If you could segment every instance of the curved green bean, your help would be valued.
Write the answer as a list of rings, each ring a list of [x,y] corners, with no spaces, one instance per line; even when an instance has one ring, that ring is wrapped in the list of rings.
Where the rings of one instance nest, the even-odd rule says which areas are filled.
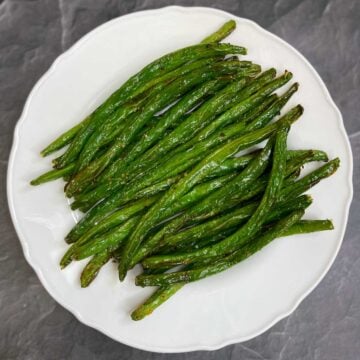
[[[169,84],[164,91],[155,95],[155,98],[151,99],[141,113],[136,117],[135,121],[129,123],[124,132],[120,134],[113,144],[105,154],[99,158],[95,160],[73,178],[68,184],[66,188],[66,194],[69,198],[76,193],[80,192],[114,160],[119,156],[134,137],[144,125],[154,114],[199,83],[216,75],[223,70],[230,72],[235,70],[238,66],[238,62],[224,62],[221,64],[214,64],[211,72],[209,68],[207,72],[201,71],[193,71],[198,75],[191,73]]]
[[[81,260],[93,255],[106,251],[111,252],[115,250],[122,245],[136,225],[142,216],[136,215],[128,220],[123,224],[115,229],[94,238],[84,244],[77,247],[73,254],[73,258],[77,260]]]
[[[201,41],[201,43],[208,43],[219,42],[229,35],[235,30],[236,26],[236,22],[233,20],[229,20],[221,26],[218,30]]]
[[[303,210],[297,210],[278,222],[261,236],[257,238],[253,236],[252,241],[224,258],[217,261],[214,264],[189,270],[163,274],[149,275],[140,275],[136,277],[135,282],[137,286],[168,286],[175,283],[189,282],[196,281],[223,271],[244,260],[260,250],[278,237],[280,237],[294,224],[303,216],[304,212]]]
[[[290,126],[285,123],[277,132],[271,172],[265,192],[257,209],[243,227],[240,228],[236,233],[219,243],[209,247],[198,250],[193,252],[174,255],[169,255],[155,256],[144,260],[143,267],[156,267],[159,265],[173,265],[191,263],[197,260],[206,257],[216,257],[227,254],[235,250],[244,244],[253,236],[258,232],[265,221],[268,214],[278,197],[281,189],[283,180],[285,176],[286,162],[286,144],[287,136]],[[212,201],[211,196],[205,200]]]

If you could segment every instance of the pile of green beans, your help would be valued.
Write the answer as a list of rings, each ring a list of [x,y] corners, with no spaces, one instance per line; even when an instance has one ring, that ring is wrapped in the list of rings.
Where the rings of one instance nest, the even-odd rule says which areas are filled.
[[[89,286],[103,266],[112,259],[118,263],[119,280],[123,280],[129,270],[139,263],[144,271],[134,279],[137,286],[158,286],[157,290],[131,314],[133,320],[143,319],[188,283],[219,273],[237,264],[260,250],[276,238],[334,229],[331,220],[302,220],[303,215],[312,202],[312,198],[304,193],[322,180],[332,175],[341,164],[338,158],[330,160],[325,152],[313,149],[291,150],[287,148],[287,137],[293,123],[301,117],[304,109],[299,105],[283,110],[300,85],[294,82],[279,94],[275,92],[290,82],[293,73],[286,71],[278,76],[274,68],[262,71],[261,66],[237,57],[247,53],[244,47],[219,42],[235,30],[236,24],[232,19],[200,43],[167,54],[146,66],[122,85],[82,121],[57,138],[41,152],[42,157],[63,150],[52,162],[54,168],[31,181],[32,186],[63,178],[66,183],[64,191],[66,196],[73,199],[71,208],[80,210],[85,214],[64,238],[71,245],[59,263],[62,269],[75,260],[90,259],[82,272],[80,282],[82,287]],[[321,166],[301,178],[301,170],[308,162],[324,162]]]

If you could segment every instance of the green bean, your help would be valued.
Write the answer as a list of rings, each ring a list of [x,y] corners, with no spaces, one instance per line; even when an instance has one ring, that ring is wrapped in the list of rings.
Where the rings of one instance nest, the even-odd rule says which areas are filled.
[[[322,180],[330,176],[335,173],[339,166],[340,160],[336,158],[305,176],[301,179],[294,182],[293,180],[289,181],[286,179],[278,200],[278,203],[284,203],[299,196],[317,184]],[[265,190],[268,179],[266,175],[265,175],[255,181],[252,187],[245,195],[235,196],[229,201],[227,205],[219,209],[219,211],[224,211],[242,202],[245,202],[260,195]],[[286,172],[287,176],[291,175],[293,168],[293,160],[290,160]],[[211,214],[206,214],[191,220],[196,221],[200,221],[208,218]],[[183,222],[182,226],[186,224]]]
[[[219,132],[215,132],[212,136],[195,145],[192,149],[184,153],[182,152],[178,154],[177,153],[169,159],[167,163],[163,163],[161,167],[162,172],[164,175],[172,173],[172,169],[181,169],[182,164],[193,164],[202,159],[205,155],[209,153],[209,150],[230,140],[237,136],[241,135],[255,129],[259,129],[260,127],[265,125],[278,113],[282,106],[284,106],[293,93],[297,90],[296,83],[288,92],[254,120],[247,125],[243,122],[226,127]],[[295,116],[301,112],[301,107],[297,107],[290,112],[289,116]],[[256,128],[254,125],[256,123]]]
[[[290,160],[287,161],[291,164],[291,165],[288,170],[289,175],[297,171],[302,168],[305,164],[310,162],[319,161],[327,162],[328,160],[327,154],[324,152],[316,150],[303,150],[305,151],[297,152],[297,156],[294,156],[290,155]]]
[[[75,167],[75,163],[72,163],[67,166],[61,169],[54,169],[47,172],[34,179],[29,183],[32,185],[38,185],[51,181],[61,178],[70,174],[71,174]]]
[[[208,236],[198,241],[194,241],[187,244],[180,244],[174,248],[171,249],[171,251],[178,251],[186,249],[188,252],[191,248],[191,250],[200,249],[206,246],[208,246],[219,242],[223,240],[234,233],[237,229],[237,227],[234,227],[227,229],[212,236]],[[167,254],[166,248],[156,252],[156,255]],[[149,274],[151,270],[153,271],[156,269],[145,269]]]
[[[229,103],[225,103],[221,95],[215,96],[213,100],[206,103],[199,109],[195,111],[192,117],[182,124],[169,135],[157,143],[157,145],[144,155],[139,162],[137,170],[144,169],[159,158],[180,144],[185,143],[196,135],[201,129],[205,129],[209,126],[215,129],[221,125],[232,121],[237,117],[244,113],[257,104],[255,100],[246,98],[253,92],[257,90],[257,87],[262,85],[271,80],[276,74],[275,70],[271,69],[252,83],[237,93],[237,95],[231,98]],[[292,77],[291,73],[286,73],[276,81],[277,87],[282,83],[289,81]],[[273,91],[268,88],[262,94],[262,98],[259,94],[256,100],[263,99],[267,95]],[[211,123],[212,117],[209,117],[209,112],[213,115],[218,115],[227,110],[224,114]],[[241,100],[241,111],[238,106],[234,106]],[[214,113],[214,107],[218,112]],[[211,133],[208,128],[208,133]]]
[[[251,131],[250,129],[254,130],[254,122],[257,122],[256,130],[271,120],[269,114],[273,114],[277,108],[277,106],[273,108],[272,107],[266,111],[251,123],[247,125],[243,122],[231,125],[221,130],[221,134],[215,133],[207,139],[205,139],[201,142],[197,144],[187,151],[177,153],[167,162],[162,164],[161,168],[156,172],[151,175],[159,179],[164,177],[169,174],[173,174],[173,171],[178,172],[179,170],[183,171],[203,158],[214,148],[233,139],[237,136],[245,134]],[[296,118],[302,114],[302,107],[294,107],[288,114],[288,116]],[[278,105],[276,102],[274,105]]]
[[[273,104],[277,97],[276,95],[272,95],[267,98],[258,106],[247,113],[243,119],[245,123],[252,120],[256,117],[260,115],[269,106]],[[177,146],[171,153],[166,156],[166,159],[171,159],[173,155],[178,153],[182,151],[182,146]],[[127,169],[127,173],[124,175],[132,175],[137,173],[132,169]],[[99,180],[109,179],[114,175],[110,173],[111,174],[104,174],[105,176]],[[160,158],[152,164],[153,166],[160,161],[163,165],[165,159]],[[117,172],[115,173],[120,175],[123,169],[114,170]],[[185,144],[191,143],[195,143],[194,138]],[[223,134],[219,133],[217,137],[223,138]],[[134,169],[136,166],[136,162],[131,164]],[[186,146],[183,150],[188,148],[190,146],[186,145]],[[138,161],[143,162],[143,158]]]
[[[284,187],[280,193],[277,202],[281,204],[291,200],[295,198],[315,185],[321,180],[330,176],[336,171],[339,166],[340,162],[338,158],[330,161],[318,169],[312,172],[301,179]],[[160,259],[156,259],[156,256],[154,261],[149,258],[144,261],[144,266],[155,266],[155,264],[161,266],[170,264],[167,260],[164,264]],[[258,189],[265,186],[262,184],[259,186],[255,184],[253,187],[254,188],[258,187]],[[177,256],[177,260],[185,256]],[[206,253],[210,256],[210,250]],[[171,260],[171,265],[174,263]],[[245,200],[244,198],[240,200]]]
[[[165,131],[175,123],[186,113],[190,110],[202,99],[210,94],[212,94],[219,90],[229,82],[230,78],[221,77],[217,79],[208,81],[204,84],[202,84],[196,89],[188,94],[182,99],[165,114],[151,131],[146,133],[141,140],[137,142],[137,143],[126,156],[126,158],[121,158],[115,161],[108,169],[108,176],[105,178],[111,178],[115,174],[115,170],[120,173],[125,166],[135,159],[149,148],[165,134]]]
[[[152,275],[140,275],[136,277],[135,283],[139,286],[167,286],[176,283],[189,282],[196,281],[223,271],[246,259],[263,248],[276,238],[283,236],[284,233],[303,216],[304,212],[303,210],[297,210],[278,222],[261,236],[257,238],[253,236],[251,242],[237,250],[231,254],[213,264],[197,268],[190,270],[171,273]]]
[[[285,182],[286,182],[287,185],[288,183],[296,181],[298,177],[299,177],[301,173],[301,169],[303,168],[299,167],[293,171],[287,178]]]
[[[131,266],[133,266],[147,255],[157,249],[157,246],[162,243],[164,238],[169,236],[182,228],[207,219],[213,216],[233,208],[242,202],[247,201],[257,196],[263,192],[266,187],[268,180],[267,174],[254,181],[250,189],[241,190],[243,183],[239,180],[247,174],[241,174],[238,178],[234,179],[220,190],[198,204],[188,212],[185,212],[165,225],[160,231],[148,239],[142,246],[131,262]],[[286,172],[286,178],[290,175],[295,167],[303,164],[308,161],[320,158],[316,151],[309,150],[305,152],[296,152],[297,156],[291,150],[291,154],[286,153],[286,157],[291,159],[287,162]],[[288,183],[286,180],[283,185],[286,187]],[[303,162],[298,162],[300,158]],[[177,202],[181,203],[182,199]],[[189,196],[192,196],[190,191]]]
[[[247,167],[235,178],[227,184],[189,210],[187,214],[190,217],[198,213],[197,209],[202,208],[202,203],[207,203],[208,199],[211,199],[210,203],[215,198],[215,204],[220,201],[226,201],[226,198],[222,197],[222,194],[226,194],[227,197],[231,196],[229,190],[230,188],[233,193],[244,193],[251,185],[265,170],[268,165],[270,158],[273,143],[270,139],[267,144],[257,157],[253,159]],[[149,239],[140,247],[133,243],[133,238],[131,237],[124,249],[124,254],[123,261],[128,255],[129,267],[133,266],[149,254],[158,244],[162,239],[164,232],[168,231],[168,227],[165,228]],[[151,228],[152,223],[145,222],[146,214],[132,236],[135,234],[138,227],[143,234]],[[170,217],[175,214],[172,211],[173,207],[168,207],[164,206],[160,208],[162,216]],[[172,230],[174,226],[178,227],[178,221],[182,222],[182,217],[178,220],[176,219],[169,225]],[[158,217],[158,222],[163,219]],[[216,195],[221,192],[221,196]],[[182,200],[181,197],[178,202]],[[150,211],[154,208],[150,208]]]
[[[54,141],[41,152],[42,156],[46,156],[68,144],[75,136],[82,127],[87,126],[91,118],[90,116],[63,134]],[[219,42],[226,37],[235,29],[236,25],[234,21],[230,20],[224,24],[221,28],[211,35],[203,40],[201,43]],[[144,86],[149,84],[154,85],[158,82],[162,81],[163,79],[161,76],[153,78],[152,80],[146,82],[146,79],[141,79],[145,82]],[[143,88],[142,91],[137,90],[133,94],[138,94],[144,91]],[[164,70],[164,64],[159,66],[159,70]],[[116,92],[118,96],[121,89]],[[176,63],[171,66],[176,68]],[[157,66],[153,63],[153,68]],[[152,69],[152,71],[156,71],[156,69]],[[154,81],[156,78],[157,82]],[[189,60],[191,61],[191,57]],[[114,93],[113,96],[115,98]]]
[[[210,175],[206,180],[210,180],[215,178],[215,180],[205,183],[196,187],[180,201],[178,202],[177,206],[178,212],[187,206],[205,196],[215,189],[223,185],[233,177],[231,173],[246,166],[257,153],[255,152],[238,158],[228,159],[212,173]],[[144,204],[148,206],[152,204],[158,197],[149,198],[142,199],[132,205],[119,210],[93,226],[78,240],[76,244],[82,244],[95,234],[109,228],[109,226],[114,226],[121,222],[130,215],[144,208]],[[156,190],[167,188],[169,184],[165,183],[161,189],[159,184],[155,184],[157,188],[149,187],[139,192],[136,196],[142,197],[146,197],[154,194]],[[69,259],[69,255],[64,258]],[[128,196],[127,201],[131,200]],[[172,182],[176,180],[175,178]]]
[[[115,250],[124,243],[140,219],[142,217],[139,215],[133,217],[128,220],[123,224],[115,229],[108,232],[104,234],[98,236],[92,239],[86,243],[77,247],[73,254],[73,258],[77,260],[81,260],[93,255],[103,252],[105,250],[111,252]]]
[[[284,189],[281,191],[285,191],[285,188],[289,187],[285,196],[281,195],[283,201],[286,201],[286,196],[292,192],[292,186],[298,186],[292,198],[294,198],[306,191],[323,179],[329,176],[335,172],[338,166],[339,165],[330,164],[330,168],[326,168],[322,170],[316,170],[315,174],[311,174],[307,177],[298,185],[298,180],[296,183],[291,177],[291,175],[306,163],[313,161],[328,161],[327,154],[318,150],[306,150],[302,151],[294,150],[288,150],[287,154],[287,158],[289,162],[286,172],[287,177],[284,182]],[[256,180],[249,192],[243,196],[234,196],[229,203],[227,208],[234,206],[241,202],[247,201],[261,194],[265,190],[268,179],[266,175]],[[225,208],[220,210],[223,211],[227,209]]]
[[[305,234],[315,232],[333,230],[334,228],[333,224],[331,220],[300,220],[283,233],[283,236],[287,236],[299,234]]]
[[[236,174],[230,174],[236,171],[242,169],[251,161],[257,152],[252,153],[238,158],[232,158],[228,159],[220,166],[211,173],[208,177],[203,180],[207,181],[199,185],[198,185],[181,199],[176,205],[177,212],[184,209],[191,204],[197,201],[202,197],[206,195],[215,189],[223,185],[232,178]],[[158,190],[165,190],[165,186],[161,189],[159,183],[139,191],[136,196],[146,196],[151,189],[151,194]],[[172,183],[176,182],[174,180]]]
[[[243,133],[250,129],[259,128],[271,120],[280,110],[286,103],[292,95],[297,89],[297,84],[295,84],[277,101],[271,107],[259,115],[258,113],[254,110],[247,115],[244,119],[244,124],[249,120],[253,120],[246,126],[242,123],[229,126],[222,131],[214,133],[209,139],[198,144],[192,149],[185,153],[177,154],[178,149],[175,149],[175,155],[169,156],[165,162],[162,162],[160,173],[160,178],[155,172],[156,182],[174,171],[178,173],[185,170],[195,164],[208,154],[210,149],[217,145],[225,142],[235,136]],[[132,164],[125,174],[122,174],[122,178],[117,179],[115,183],[108,181],[89,193],[84,195],[82,201],[89,204],[85,207],[88,208],[105,196],[110,191],[115,191],[120,188],[125,183],[130,180],[128,176],[134,176],[141,168],[145,160],[142,156],[139,160]],[[259,106],[260,111],[265,109],[261,106]],[[253,115],[258,115],[255,119],[253,119]],[[253,126],[255,122],[258,126]],[[269,99],[272,103],[273,98]]]
[[[91,119],[89,116],[82,121],[68,130],[57,138],[50,144],[39,153],[44,157],[47,156],[60,149],[69,144],[80,130],[88,125]]]
[[[118,157],[148,120],[157,112],[183,94],[199,83],[216,75],[223,70],[232,71],[238,66],[236,62],[224,62],[221,64],[216,64],[204,74],[203,70],[193,72],[171,83],[167,86],[163,92],[159,93],[153,98],[148,103],[140,114],[132,123],[128,125],[125,131],[121,133],[113,144],[105,154],[99,158],[95,160],[73,178],[68,184],[66,188],[66,194],[69,198],[76,193],[80,192],[114,160]]]
[[[208,43],[219,42],[229,35],[235,30],[236,26],[236,22],[233,20],[229,20],[220,28],[214,33],[210,35],[201,41],[201,43]]]
[[[334,228],[333,224],[331,220],[299,220],[286,231],[284,232],[282,236],[286,236],[302,234],[306,234],[315,232],[333,230]],[[209,245],[217,242],[230,235],[237,230],[235,228],[230,228],[210,238],[205,238],[198,241],[194,241],[191,243],[184,244],[176,248],[177,251],[183,248],[191,248],[198,249]],[[276,220],[280,220],[282,218],[279,216],[287,215],[291,209],[290,207],[285,211],[279,211]],[[298,206],[295,206],[292,211],[304,209],[308,206],[302,205],[299,202]],[[264,229],[265,230],[269,228],[269,226],[265,226]],[[153,271],[158,269],[144,269]],[[308,195],[304,195],[305,198]],[[275,220],[275,217],[272,218]]]
[[[185,283],[179,283],[166,287],[162,287],[157,290],[140,306],[132,312],[131,317],[134,321],[140,320],[149,315],[158,307],[166,301],[173,295],[182,288]]]
[[[205,213],[207,217],[212,216],[212,212],[205,209],[212,209],[215,211],[213,204],[216,204],[216,209],[223,205],[227,206],[232,203],[233,199],[231,198],[237,198],[243,191],[238,190],[238,186],[248,183],[241,181],[238,184],[238,179],[235,179],[222,189],[219,190],[215,193],[196,206],[187,214],[177,219],[165,229],[163,231],[178,229],[178,225],[182,225],[182,221],[187,221],[187,219],[195,217],[202,213]],[[146,255],[153,250],[163,235],[160,232],[142,245],[132,263],[134,265],[135,260],[139,261]],[[279,122],[268,126],[273,126],[276,128],[281,127],[282,125],[295,120],[302,114],[302,107],[295,107],[294,109],[289,111],[286,115],[281,118]],[[149,211],[144,217],[148,216],[149,212],[150,212],[163,201],[162,197],[159,202],[149,209]],[[228,151],[227,146],[221,147],[220,156]],[[251,136],[258,131],[264,131],[264,128],[243,136],[243,138]],[[146,224],[147,228],[149,229],[151,225],[146,223],[143,218],[142,223]],[[161,205],[163,209],[166,207],[171,209],[171,206],[167,205]],[[219,162],[214,161],[215,167]],[[251,181],[256,180],[249,177]],[[235,144],[239,140],[234,140]],[[140,230],[145,234],[145,230]],[[165,210],[161,210],[162,213]],[[232,145],[230,145],[231,150]]]
[[[177,154],[171,159],[171,163],[178,163],[175,159],[176,156],[180,158],[184,162],[189,162],[192,157],[197,158],[208,149],[216,146],[230,140],[236,136],[261,128],[271,121],[280,111],[290,98],[298,89],[298,84],[294,84],[286,93],[275,102],[271,99],[271,107],[263,109],[260,105],[260,110],[265,110],[258,114],[254,111],[257,116],[253,117],[254,113],[250,112],[248,116],[245,117],[243,122],[230,125],[214,133],[213,135],[197,144],[191,149],[185,153]],[[293,109],[294,113],[300,112],[301,107]]]
[[[327,155],[326,152],[320,150],[316,150],[310,149],[312,150],[288,150],[287,155],[287,160],[291,160],[295,158],[300,159],[305,158],[309,156],[309,154],[312,154],[312,161],[322,161],[326,162],[329,160]]]
[[[62,168],[76,161],[87,140],[100,124],[100,120],[102,122],[105,120],[105,116],[98,117],[94,116],[89,122],[87,126],[82,128],[77,134],[64,154],[57,158],[53,160],[53,164],[55,168]],[[121,107],[114,110],[107,116],[111,116],[119,122],[123,121],[125,119],[133,113],[137,111],[141,106],[145,100],[145,98],[141,98],[136,101],[130,102],[122,105]],[[93,120],[96,119],[97,121]]]
[[[212,56],[224,56],[228,54],[245,54],[246,50],[241,47],[228,44],[200,44],[181,49],[165,55],[151,63],[129,79],[89,116],[91,120],[86,120],[86,126],[83,126],[77,133],[71,145],[59,162],[59,166],[63,167],[74,161],[77,157],[89,137],[92,133],[101,123],[105,119],[121,105],[123,105],[134,92],[153,78],[161,76],[171,71],[188,62]]]
[[[150,297],[131,314],[132,320],[140,320],[149,315],[158,307],[166,301],[186,284],[186,282],[178,282],[173,284],[159,287]],[[309,233],[319,231],[332,230],[333,228],[332,222],[329,220],[299,220],[288,229],[286,229],[278,236],[282,236],[282,237],[291,235]]]
[[[242,95],[239,99],[239,103],[220,116],[212,122],[199,133],[193,141],[194,144],[207,138],[217,130],[231,123],[236,119],[240,119],[247,112],[260,104],[269,95],[275,90],[287,83],[292,77],[291,73],[286,73],[282,76],[270,82],[269,81],[274,77],[276,73],[275,69],[270,69],[262,74],[245,88],[242,91]]]
[[[211,192],[222,186],[232,179],[236,174],[230,174],[220,177],[206,183],[199,185],[192,190],[188,195],[183,198],[176,204],[179,211],[189,206],[200,199],[204,197]],[[85,238],[84,236],[79,239],[75,244],[76,245],[80,242],[85,244],[80,247],[80,251],[78,246],[76,246],[75,256],[85,248],[88,249],[88,246],[94,245],[94,249],[96,249],[100,246],[114,240],[115,242],[118,238],[119,233],[122,237],[123,232],[121,229],[113,231],[115,232],[110,231],[109,235],[102,235],[85,243],[81,240]],[[114,213],[105,219],[102,223],[102,228],[106,227],[107,229],[110,228],[109,223],[113,228],[120,217],[116,214],[123,211],[121,210]],[[97,225],[89,231],[93,233],[92,229],[99,227]],[[84,252],[88,256],[89,252]],[[78,260],[79,259],[83,258],[78,256]],[[134,229],[132,225],[131,230]],[[137,220],[134,225],[139,221]]]
[[[221,176],[226,175],[234,171],[244,168],[257,153],[256,150],[250,154],[235,158],[228,159],[216,169],[206,178],[203,180],[209,180]],[[143,197],[153,195],[168,189],[168,188],[183,176],[180,174],[166,179],[154,184],[147,187],[135,193],[132,199],[129,198],[129,191],[127,194],[126,201],[133,200]],[[82,202],[75,203],[76,203],[74,209],[79,208],[83,211],[88,211],[90,207],[83,207],[78,205]]]
[[[192,170],[179,181],[176,187],[180,186],[181,191],[187,192],[194,184],[198,183],[220,165],[227,159],[239,151],[262,141],[270,136],[284,121],[288,122],[289,120],[294,121],[302,114],[302,109],[299,105],[296,112],[290,117],[286,116],[275,123],[268,125],[263,128],[244,135],[227,144],[218,147],[215,151],[205,158]],[[135,187],[130,183],[129,187],[124,187],[121,191],[115,192],[108,198],[104,200],[86,214],[82,219],[71,231],[66,237],[67,242],[73,242],[77,240],[87,228],[90,228],[97,221],[107,213],[113,209],[123,204],[124,197],[128,196],[130,189],[135,194],[138,190],[147,186],[147,180],[152,184],[156,174],[150,173],[148,178],[144,179],[144,187],[137,183]],[[159,169],[160,173],[164,169]]]
[[[145,67],[142,71],[131,78],[118,90],[111,96],[112,100],[108,99],[108,103],[107,106],[116,108],[117,104],[115,99],[119,98],[121,104],[132,91],[135,94],[139,94],[139,87],[141,90],[141,84],[145,85],[152,82],[154,86],[154,79],[163,80],[155,73],[159,72],[159,75],[164,74],[168,71],[182,65],[183,63],[197,59],[193,55],[189,54],[189,48],[181,49],[174,53],[168,54]],[[92,118],[90,115],[87,118],[61,135],[41,152],[42,156],[46,156],[70,143],[71,141],[82,128],[88,125]],[[204,39],[201,43],[219,42],[230,34],[235,29],[236,25],[234,21],[231,20],[226,23],[214,33]],[[199,56],[209,57],[216,55],[209,50],[208,54],[205,53]],[[114,106],[110,106],[112,101],[116,102]],[[227,52],[218,54],[225,56]],[[111,113],[113,109],[111,107],[108,112]],[[246,53],[245,49],[241,52]],[[125,94],[121,94],[123,90]],[[183,57],[185,54],[185,60]]]
[[[188,88],[197,83],[200,83],[223,74],[230,74],[236,71],[243,76],[250,76],[257,73],[259,70],[259,65],[252,65],[244,67],[241,62],[237,61],[226,61],[218,63],[209,64],[208,66],[204,66],[197,71],[195,70],[186,75],[193,78],[192,83],[186,84]],[[90,138],[88,142],[89,146],[86,146],[81,153],[78,161],[79,163],[79,169],[84,168],[94,156],[98,148],[105,145],[114,139],[121,132],[118,129],[117,122],[112,121],[112,122],[107,123]],[[156,93],[158,101],[161,100],[166,104],[166,96],[163,95],[165,91],[169,96],[173,90],[182,92],[181,87],[186,79],[179,78],[163,90],[161,87]],[[126,121],[126,125],[123,132],[125,132],[132,128],[136,123],[140,122],[139,117],[146,115],[146,108],[139,114],[134,114]],[[152,109],[156,100],[151,96],[145,105]],[[158,111],[162,107],[160,103]],[[157,85],[161,86],[162,84]]]
[[[99,272],[102,266],[103,267],[111,258],[112,254],[106,251],[101,252],[103,253],[99,253],[94,256],[93,257],[88,263],[83,270],[80,277],[81,287],[84,288],[89,286],[91,282],[95,279]]]
[[[217,173],[218,177],[215,177],[212,173],[213,178],[210,180],[196,186],[178,202],[174,208],[176,212],[180,211],[184,209],[202,198],[206,196],[211,192],[222,186],[232,179],[237,173],[231,172],[222,176],[221,177],[221,173],[227,173],[231,168],[222,168]],[[233,170],[237,171],[237,167],[239,163],[245,164],[245,162],[248,162],[250,157],[248,156],[241,161],[232,164],[236,165]],[[109,216],[110,219],[115,216],[116,216],[117,212],[116,212]],[[165,210],[164,215],[164,218],[167,214]],[[107,219],[106,217],[105,222],[108,222]]]
[[[256,201],[240,208],[236,208],[228,213],[209,220],[198,225],[184,230],[176,234],[165,237],[161,243],[167,247],[179,246],[177,245],[186,246],[186,244],[195,242],[205,237],[210,235],[212,236],[232,228],[241,224],[251,216],[258,206],[260,202]],[[266,219],[266,223],[277,220],[290,212],[301,209],[307,208],[312,202],[311,196],[303,195],[290,201],[275,207]]]
[[[89,164],[96,154],[99,148],[110,143],[120,132],[125,130],[125,128],[119,127],[119,123],[116,116],[106,119],[100,128],[99,128],[92,134],[79,155],[78,164],[78,170],[82,169]],[[152,97],[149,97],[149,102],[153,96],[163,91],[168,82],[171,82],[194,71],[203,69],[206,72],[210,65],[214,65],[220,59],[211,57],[199,60],[189,64],[186,64],[170,73],[164,75],[165,79],[155,87],[156,91]],[[126,120],[125,123],[133,122],[135,117],[140,116],[136,112],[131,118]],[[150,85],[149,88],[153,87],[150,82],[145,85]]]
[[[103,252],[98,254],[97,254],[87,263],[82,272],[80,276],[80,283],[82,288],[88,287],[95,279],[101,269],[111,258],[111,254],[106,251]]]
[[[338,168],[339,168],[340,164],[340,158],[335,158],[327,163],[321,167],[313,171],[299,180],[285,187],[282,191],[280,195],[279,201],[284,201],[298,196],[317,184],[323,179],[328,177],[335,173]]]
[[[137,200],[145,197],[149,197],[160,193],[165,191],[170,188],[170,186],[177,182],[181,177],[181,173],[180,175],[167,178],[167,179],[160,181],[148,186],[141,189],[135,192],[130,192],[124,195],[121,202],[119,206],[126,204],[131,201]],[[92,208],[93,204],[90,204],[79,199],[75,201],[71,204],[71,209],[76,210],[74,209],[79,209],[84,213],[88,211]]]
[[[62,258],[60,262],[61,268],[65,268],[72,260],[74,254],[78,247],[88,242],[91,238],[95,236],[103,233],[109,230],[114,227],[122,224],[130,218],[135,215],[144,210],[153,204],[158,198],[158,196],[154,196],[149,198],[145,198],[135,202],[117,211],[106,217],[97,223],[81,236],[76,243],[71,246],[66,252]]]
[[[284,123],[277,133],[271,172],[265,192],[256,210],[244,226],[239,229],[236,233],[219,243],[212,246],[188,253],[173,255],[163,255],[146,259],[143,263],[143,267],[151,267],[159,265],[170,265],[191,263],[198,259],[202,259],[206,257],[216,257],[228,254],[243,245],[260,230],[265,221],[268,214],[278,197],[280,192],[285,175],[286,161],[286,144],[287,136],[290,126]],[[206,202],[213,202],[211,195],[205,200],[205,204],[200,204],[199,208],[207,206]],[[215,193],[213,196],[219,201],[219,195]],[[223,187],[218,193],[225,189]]]
[[[78,240],[78,243],[83,244],[87,242],[91,238],[96,235],[106,232],[112,228],[119,225],[123,223],[131,217],[136,214],[143,211],[149,207],[153,204],[159,199],[160,195],[156,195],[148,198],[143,198],[132,203],[127,206],[120,209],[114,212],[110,215],[98,223],[93,227]]]

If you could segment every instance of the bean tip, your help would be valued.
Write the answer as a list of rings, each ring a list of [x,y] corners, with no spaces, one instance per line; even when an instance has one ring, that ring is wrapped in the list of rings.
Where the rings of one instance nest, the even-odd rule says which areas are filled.
[[[80,281],[81,288],[85,288],[89,286],[90,282],[85,279],[81,278]]]
[[[135,309],[135,311],[130,314],[132,315],[130,315],[132,320],[135,321],[141,320],[141,317],[139,317]]]
[[[327,219],[327,221],[329,225],[329,230],[334,230],[335,228],[332,220],[331,219]]]
[[[124,280],[126,276],[127,271],[120,266],[119,267],[119,279],[121,282],[124,281]],[[135,279],[135,283],[136,285],[136,281]]]
[[[301,116],[304,112],[304,107],[300,104],[298,104],[297,107],[296,107],[300,114]]]
[[[291,79],[293,77],[293,73],[291,71],[285,70],[284,75],[286,78]]]

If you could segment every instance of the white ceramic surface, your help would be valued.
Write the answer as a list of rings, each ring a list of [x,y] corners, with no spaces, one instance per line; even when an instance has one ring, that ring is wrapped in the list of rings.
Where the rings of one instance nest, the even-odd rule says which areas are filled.
[[[235,17],[222,11],[206,8],[167,7],[163,9],[140,12],[115,19],[93,30],[57,59],[50,69],[37,83],[28,98],[22,115],[16,127],[8,172],[8,197],[12,218],[23,247],[26,258],[51,296],[84,323],[99,330],[118,341],[145,350],[161,352],[179,352],[205,349],[209,350],[249,339],[263,332],[275,323],[292,312],[326,274],[338,251],[344,234],[352,192],[352,155],[340,114],[321,79],[308,62],[292,47],[251,21]],[[248,47],[248,58],[266,68],[273,66],[280,71],[290,69],[301,86],[299,91],[291,100],[287,108],[301,102],[306,112],[294,126],[289,137],[289,148],[317,148],[327,151],[331,158],[337,156],[341,158],[341,168],[337,173],[310,191],[315,201],[305,216],[309,218],[332,218],[335,225],[335,231],[279,239],[259,253],[226,272],[187,286],[151,316],[140,322],[133,322],[129,316],[130,311],[145,299],[152,290],[134,287],[135,268],[122,284],[118,282],[115,265],[111,263],[106,266],[88,289],[80,289],[78,278],[84,262],[73,264],[63,271],[58,268],[59,260],[67,247],[63,238],[75,221],[62,192],[63,183],[59,181],[36,187],[29,186],[29,180],[49,168],[50,159],[40,159],[39,152],[50,140],[82,118],[99,104],[127,78],[150,61],[169,51],[198,42],[229,18],[235,18],[238,28],[227,40]]]

